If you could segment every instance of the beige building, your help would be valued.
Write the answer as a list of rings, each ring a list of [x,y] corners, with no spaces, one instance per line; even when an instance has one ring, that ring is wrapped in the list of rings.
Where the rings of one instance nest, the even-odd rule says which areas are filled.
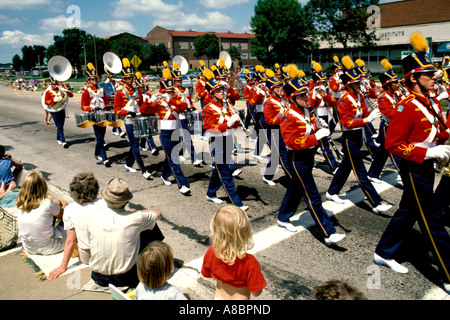
[[[183,56],[189,63],[189,69],[198,69],[200,60],[203,60],[207,66],[214,64],[218,61],[216,60],[208,62],[206,57],[198,58],[194,56],[195,49],[193,43],[195,38],[208,33],[215,34],[219,39],[220,44],[226,52],[232,45],[237,48],[241,55],[241,61],[233,61],[233,66],[243,66],[248,65],[253,66],[259,64],[257,58],[252,56],[250,52],[250,48],[249,39],[256,36],[249,33],[238,33],[226,32],[222,33],[216,32],[199,32],[190,30],[188,31],[182,31],[168,30],[162,27],[156,26],[147,35],[147,42],[153,44],[164,43],[172,57],[179,55]]]

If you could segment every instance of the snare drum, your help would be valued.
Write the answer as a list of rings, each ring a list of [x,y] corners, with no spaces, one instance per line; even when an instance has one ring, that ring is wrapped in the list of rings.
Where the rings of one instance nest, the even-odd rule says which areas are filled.
[[[75,116],[76,125],[81,128],[85,128],[91,126],[95,124],[95,119],[93,119],[92,114],[88,113],[89,112],[85,112],[83,113],[76,113]]]
[[[108,115],[113,112],[103,111],[96,111],[94,114],[95,120],[95,124],[98,126],[103,127],[107,126],[111,124],[112,123],[108,121]]]
[[[113,112],[109,112],[107,115],[107,121],[110,123],[109,126],[116,128],[124,126],[124,121],[118,115]]]
[[[159,118],[156,116],[151,116],[147,118],[148,122],[149,134],[151,135],[155,135],[159,134],[159,130],[158,125]]]
[[[135,138],[143,138],[149,136],[148,118],[146,117],[137,117],[135,118],[131,118],[130,121],[132,122],[133,130],[133,134]]]
[[[194,118],[194,122],[193,129],[195,131],[191,133],[200,133],[201,135],[203,128],[203,122],[202,118],[201,111],[196,111],[198,112],[192,112]]]

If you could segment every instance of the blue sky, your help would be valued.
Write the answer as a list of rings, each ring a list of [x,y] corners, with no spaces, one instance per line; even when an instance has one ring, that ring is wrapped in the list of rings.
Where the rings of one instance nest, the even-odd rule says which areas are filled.
[[[68,27],[78,27],[90,33],[100,37],[113,35],[124,32],[128,32],[143,37],[157,25],[169,29],[180,30],[245,32],[250,30],[249,22],[254,13],[254,6],[258,0],[116,0],[108,1],[104,0],[82,1],[56,0],[0,0],[0,63],[10,63],[15,53],[22,57],[21,48],[25,45],[42,45],[46,47],[53,43],[53,36]],[[304,4],[308,0],[298,0]]]

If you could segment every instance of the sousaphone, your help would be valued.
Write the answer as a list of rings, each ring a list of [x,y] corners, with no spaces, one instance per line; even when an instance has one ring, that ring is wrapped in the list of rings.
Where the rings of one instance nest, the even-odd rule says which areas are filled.
[[[184,57],[180,55],[176,55],[173,59],[173,64],[177,63],[179,67],[180,72],[184,75],[188,72],[189,68],[189,66],[188,62]]]
[[[48,65],[48,70],[51,77],[58,81],[62,82],[67,80],[71,77],[72,73],[72,67],[68,59],[62,56],[54,56],[49,60]],[[51,89],[50,85],[47,90],[42,94],[41,99],[41,103],[43,107],[47,112],[54,113],[58,112],[65,109],[68,103],[68,97],[67,93],[60,89],[57,94],[61,96],[61,100],[53,105],[45,105],[45,95],[47,91]]]
[[[104,68],[108,70],[111,74],[116,74],[121,72],[122,68],[122,62],[120,58],[115,54],[112,52],[106,52],[103,56],[103,58]]]

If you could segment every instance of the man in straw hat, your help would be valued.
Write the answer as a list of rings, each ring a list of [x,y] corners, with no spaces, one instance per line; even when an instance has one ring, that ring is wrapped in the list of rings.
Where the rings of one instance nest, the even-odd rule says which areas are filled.
[[[88,264],[92,270],[91,277],[98,286],[107,287],[109,283],[119,287],[136,287],[139,282],[137,274],[136,263],[139,252],[143,250],[147,244],[154,240],[164,240],[156,222],[162,218],[162,213],[151,209],[135,211],[126,210],[125,206],[134,197],[127,184],[122,178],[113,178],[100,192],[105,204],[93,214],[88,216],[87,227],[91,257]]]
[[[414,53],[404,58],[402,63],[405,74],[405,85],[412,92],[398,104],[392,115],[386,137],[385,147],[387,151],[401,158],[400,167],[400,173],[404,188],[399,208],[391,219],[375,250],[374,263],[387,266],[392,270],[399,273],[407,273],[408,269],[395,261],[394,257],[410,231],[417,222],[434,255],[446,292],[450,294],[450,237],[445,227],[442,213],[437,210],[434,188],[435,171],[434,167],[435,161],[439,159],[446,160],[450,158],[450,146],[443,144],[449,137],[448,129],[442,117],[442,112],[439,101],[429,95],[434,86],[436,77],[436,70],[427,55],[428,43],[420,33],[412,33],[410,38]]]

